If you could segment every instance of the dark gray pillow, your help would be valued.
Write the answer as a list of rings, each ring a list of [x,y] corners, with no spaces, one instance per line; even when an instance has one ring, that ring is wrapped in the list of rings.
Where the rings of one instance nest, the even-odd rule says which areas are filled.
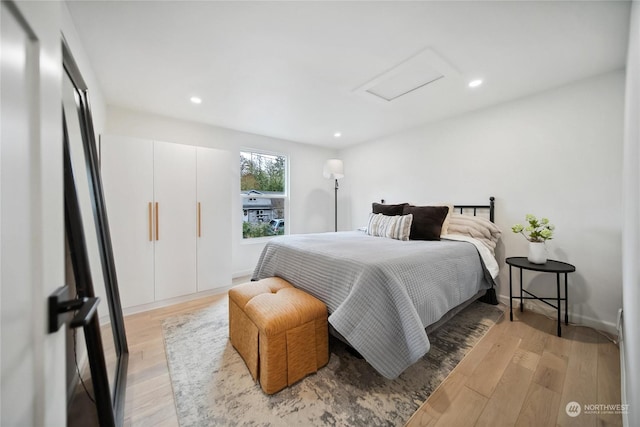
[[[403,211],[403,215],[412,214],[413,216],[410,233],[410,240],[440,240],[441,231],[444,220],[448,213],[449,208],[446,206],[404,206]]]
[[[391,216],[403,215],[403,208],[408,205],[408,203],[396,204],[391,205],[385,204],[375,203],[375,201],[372,205],[372,212],[375,214],[381,214]]]

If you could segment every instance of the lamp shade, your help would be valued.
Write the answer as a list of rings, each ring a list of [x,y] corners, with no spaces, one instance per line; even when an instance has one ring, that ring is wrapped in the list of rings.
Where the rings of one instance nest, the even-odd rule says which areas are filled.
[[[338,159],[330,159],[325,162],[323,172],[323,176],[328,179],[340,179],[344,177],[343,165],[343,161]]]

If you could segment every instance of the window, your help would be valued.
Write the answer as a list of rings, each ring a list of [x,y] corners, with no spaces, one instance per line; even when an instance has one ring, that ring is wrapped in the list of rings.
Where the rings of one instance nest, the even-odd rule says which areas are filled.
[[[287,158],[283,155],[242,151],[240,155],[240,164],[241,194],[243,217],[243,239],[281,235],[285,233],[286,212],[285,205],[287,197]]]

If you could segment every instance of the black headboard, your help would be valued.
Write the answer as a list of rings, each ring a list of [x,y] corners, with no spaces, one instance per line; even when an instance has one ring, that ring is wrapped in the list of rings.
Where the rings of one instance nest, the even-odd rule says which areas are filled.
[[[460,214],[463,214],[464,210],[468,210],[473,209],[473,216],[477,216],[477,210],[489,210],[489,218],[491,222],[494,222],[495,197],[491,196],[489,199],[489,205],[454,205],[454,209],[458,210]],[[380,201],[383,205],[385,203],[385,199],[381,199]]]
[[[489,213],[489,218],[491,222],[494,222],[495,197],[491,196],[489,199],[489,205],[454,205],[454,209],[458,210],[462,214],[464,210],[468,210],[473,209],[473,216],[477,216],[477,210],[483,210],[488,209]]]

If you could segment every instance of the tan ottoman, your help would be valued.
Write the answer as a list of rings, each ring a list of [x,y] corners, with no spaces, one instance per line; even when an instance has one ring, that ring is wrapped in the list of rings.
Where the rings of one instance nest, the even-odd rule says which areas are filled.
[[[283,279],[275,277],[236,286],[229,290],[229,335],[232,344],[243,358],[253,378],[259,381],[264,393],[273,394],[298,381],[328,363],[328,327],[326,306],[316,298],[294,287]]]

